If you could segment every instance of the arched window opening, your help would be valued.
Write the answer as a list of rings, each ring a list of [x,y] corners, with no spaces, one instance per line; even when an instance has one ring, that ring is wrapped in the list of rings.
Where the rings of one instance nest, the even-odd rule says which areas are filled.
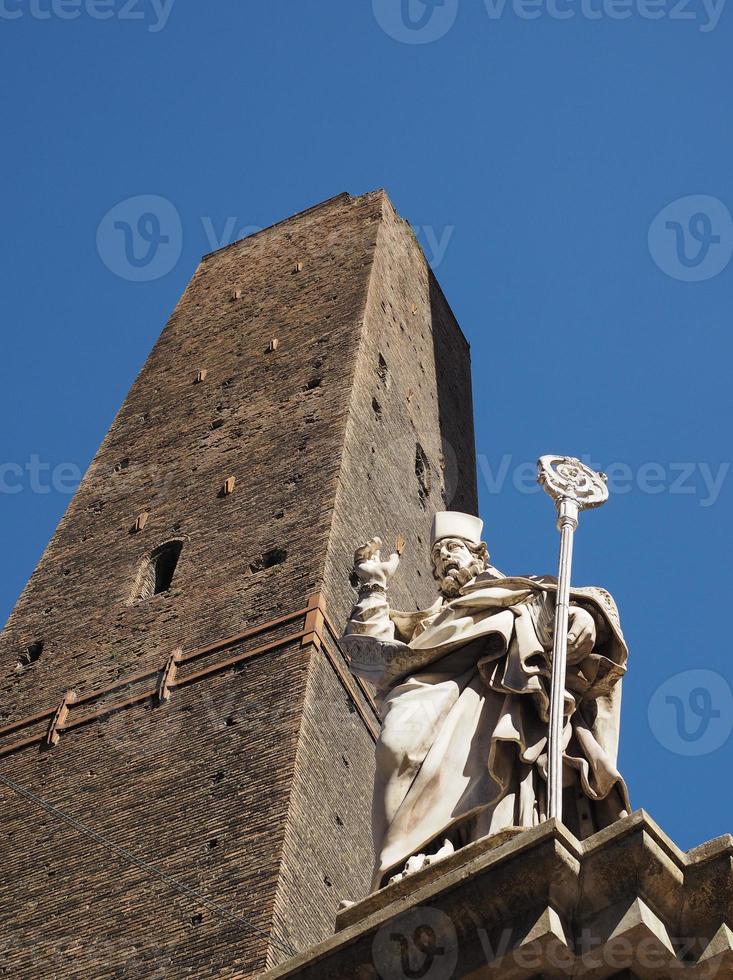
[[[149,556],[145,558],[139,570],[130,602],[145,600],[155,595],[166,592],[170,589],[183,546],[183,540],[174,540],[165,543],[156,548]]]

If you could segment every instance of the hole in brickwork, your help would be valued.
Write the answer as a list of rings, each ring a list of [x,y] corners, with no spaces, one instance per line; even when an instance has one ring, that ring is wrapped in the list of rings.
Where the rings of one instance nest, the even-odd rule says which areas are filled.
[[[338,827],[339,826],[343,826],[343,821],[341,817],[337,814],[336,816],[335,814],[335,821]]]
[[[378,359],[378,369],[377,367],[378,374],[382,382],[387,383],[389,378],[389,372],[386,360],[380,352]]]
[[[130,461],[129,457],[125,457],[125,458],[119,461],[114,467],[114,472],[119,473],[127,469],[130,465]]]
[[[311,391],[316,389],[321,386],[323,380],[320,376],[312,379],[305,385],[304,390],[307,391]]]
[[[265,553],[258,559],[254,562],[250,564],[250,572],[255,573],[285,562],[287,558],[287,550],[280,548],[274,548]]]
[[[372,408],[377,419],[381,421],[383,414],[382,408],[380,404],[375,397],[372,400]]]
[[[216,419],[210,423],[210,430],[214,430],[218,429],[223,426],[225,420],[221,419]]]
[[[329,876],[325,875],[323,879],[324,883],[328,888],[332,887],[333,883]]]
[[[21,671],[26,669],[36,663],[40,658],[43,652],[44,643],[41,639],[33,642],[27,646],[25,650],[21,655],[16,666],[16,670]]]
[[[193,926],[198,925],[202,923],[204,917],[202,913],[198,913],[190,917],[190,921]]]
[[[206,845],[206,849],[210,851],[216,848],[219,843],[218,839],[214,838],[207,841]]]
[[[418,482],[418,496],[423,507],[426,507],[428,497],[430,493],[432,484],[432,480],[429,461],[421,445],[417,442],[416,446],[415,465],[415,472]]]
[[[225,773],[222,771],[218,771],[212,778],[212,782],[215,784],[220,784],[225,778]]]
[[[350,768],[350,762],[348,758],[344,755],[342,755],[342,761],[344,765],[346,768]]]
[[[139,570],[130,603],[146,599],[170,589],[183,546],[183,541],[175,540],[164,543],[154,550],[143,562]]]
[[[237,719],[232,715],[226,717],[224,723],[225,727],[233,727],[237,725]]]

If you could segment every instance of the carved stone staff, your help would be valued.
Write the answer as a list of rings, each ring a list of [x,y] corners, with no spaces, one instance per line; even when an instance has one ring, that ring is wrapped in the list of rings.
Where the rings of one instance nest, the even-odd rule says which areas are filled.
[[[538,459],[538,481],[555,502],[558,514],[557,526],[561,536],[558,578],[554,625],[548,753],[548,817],[562,820],[564,700],[567,666],[567,649],[570,589],[574,533],[578,525],[578,517],[581,510],[597,507],[605,503],[609,496],[605,474],[595,472],[576,458],[548,455]]]

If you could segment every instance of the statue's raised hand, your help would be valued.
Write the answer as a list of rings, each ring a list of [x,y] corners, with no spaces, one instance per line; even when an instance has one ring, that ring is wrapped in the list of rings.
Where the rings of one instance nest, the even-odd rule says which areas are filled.
[[[354,558],[354,566],[351,576],[351,583],[355,589],[375,589],[386,590],[389,581],[397,570],[400,559],[399,553],[395,552],[386,560],[382,559],[380,550],[382,545],[380,537],[374,537],[364,545],[356,550]]]

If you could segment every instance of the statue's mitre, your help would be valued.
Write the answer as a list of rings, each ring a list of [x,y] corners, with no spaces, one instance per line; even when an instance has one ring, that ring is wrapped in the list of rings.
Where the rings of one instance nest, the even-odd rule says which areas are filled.
[[[438,541],[444,538],[459,538],[477,546],[481,543],[481,536],[484,522],[479,518],[465,513],[448,511],[436,513],[433,519],[431,534],[431,548]]]

